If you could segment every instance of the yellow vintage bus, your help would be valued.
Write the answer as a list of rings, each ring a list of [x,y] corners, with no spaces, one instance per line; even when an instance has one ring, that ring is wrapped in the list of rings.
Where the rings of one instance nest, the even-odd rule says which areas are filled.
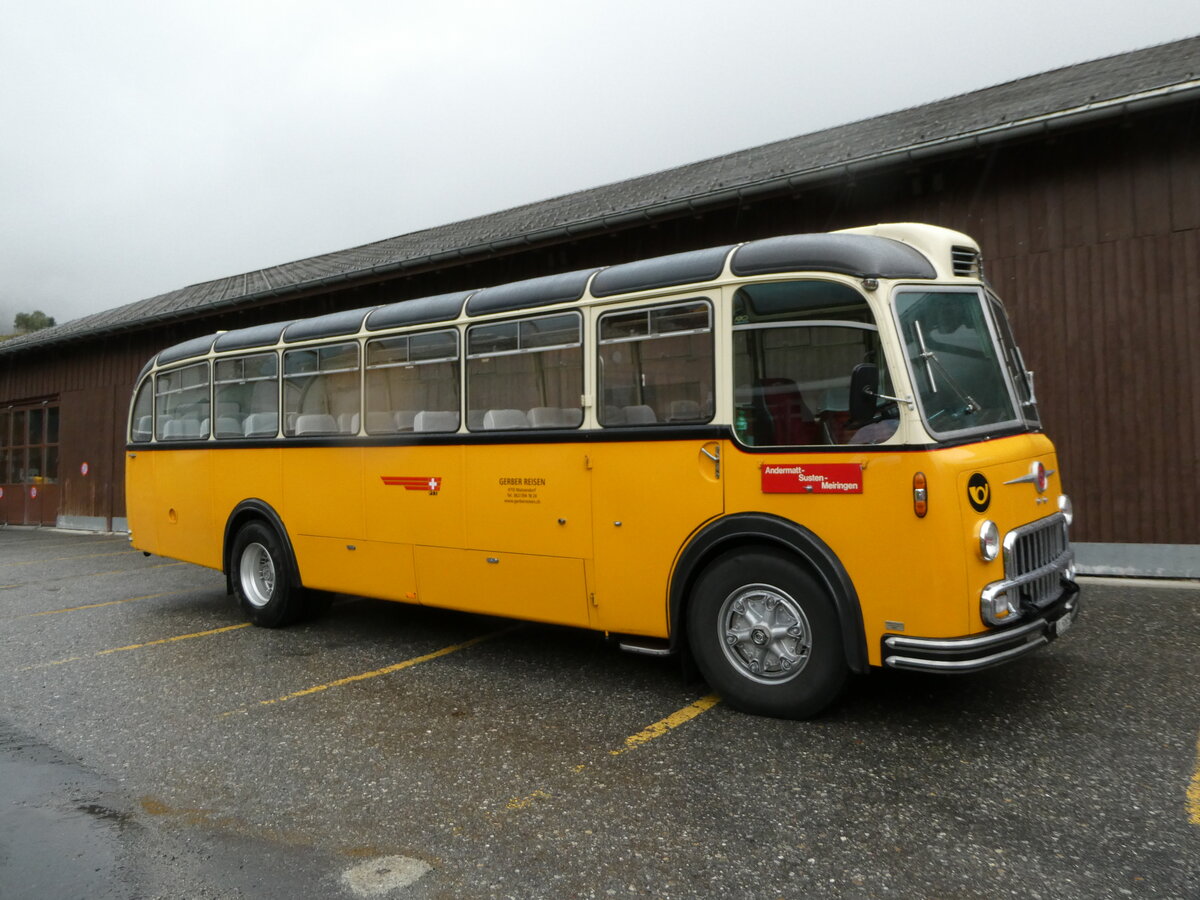
[[[127,514],[135,548],[221,570],[249,619],[268,628],[303,618],[330,591],[604,631],[632,652],[687,654],[717,693],[742,710],[783,717],[811,717],[835,700],[849,675],[878,667],[967,673],[1019,657],[1066,632],[1079,608],[1068,529],[1073,518],[1053,446],[1041,431],[1033,387],[1002,306],[982,276],[979,248],[967,235],[928,225],[890,224],[823,234],[789,235],[209,335],[161,351],[145,366],[132,395],[127,448]]]

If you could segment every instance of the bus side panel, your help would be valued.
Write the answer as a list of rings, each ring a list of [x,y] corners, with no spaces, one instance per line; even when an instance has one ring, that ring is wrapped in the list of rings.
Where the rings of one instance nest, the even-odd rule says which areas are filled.
[[[484,445],[471,448],[467,466],[466,490],[471,514],[467,519],[464,546],[536,555],[587,558],[592,553],[591,506],[587,448],[580,444]],[[419,543],[430,544],[431,540],[423,539]]]
[[[126,511],[132,546],[136,549],[158,554],[158,523],[155,511],[157,504],[155,470],[155,460],[158,454],[144,450],[135,450],[126,452],[125,490],[126,494]]]
[[[423,446],[367,448],[363,450],[363,487],[366,536],[373,541],[397,544],[421,544],[454,547],[463,546],[464,526],[464,505],[467,492],[462,473],[465,446]]]
[[[303,535],[358,539],[365,538],[362,449],[354,447],[296,447],[287,449],[282,458],[283,484],[283,518],[292,536]]]
[[[717,478],[717,463],[705,453],[726,455],[727,443],[697,440],[651,440],[625,443],[598,443],[590,445],[595,559],[595,600],[601,628],[618,633],[667,638],[669,581],[674,561],[691,534],[723,512],[724,469]]]
[[[414,551],[418,574],[418,596],[422,604],[487,614],[587,628],[589,623],[583,560],[496,552],[417,546]]]
[[[215,459],[219,454],[207,449],[180,449],[154,452],[154,499],[151,512],[158,534],[157,554],[217,569],[222,569],[222,541],[225,522],[214,523],[212,500],[212,475]]]
[[[306,587],[389,600],[416,602],[417,598],[412,546],[363,541],[350,542],[344,539],[296,535],[293,541],[302,581]]]
[[[223,530],[235,506],[248,499],[262,500],[278,513],[282,513],[283,503],[281,460],[284,451],[277,447],[263,447],[252,449],[218,449],[213,451],[214,463],[212,495],[214,523],[218,530]]]
[[[731,448],[728,469],[729,512],[765,512],[799,523],[819,536],[840,560],[853,583],[861,606],[867,648],[871,665],[881,664],[879,640],[884,632],[902,630],[887,623],[901,623],[905,633],[926,636],[954,636],[968,633],[966,577],[958,497],[953,496],[952,480],[942,479],[929,455],[922,453],[871,453],[865,450],[833,454],[778,453],[756,454]],[[788,469],[803,468],[807,479],[838,471],[824,467],[848,464],[858,468],[862,486],[861,493],[806,492],[798,475],[796,492],[779,492],[779,478],[764,474],[763,466]],[[928,476],[928,514],[922,519],[914,513],[913,476],[920,471]]]

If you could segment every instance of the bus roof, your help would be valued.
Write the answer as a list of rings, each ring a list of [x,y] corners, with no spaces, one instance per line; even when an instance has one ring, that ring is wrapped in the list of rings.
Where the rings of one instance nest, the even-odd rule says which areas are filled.
[[[967,236],[931,226],[899,225],[843,232],[787,235],[640,260],[613,266],[544,276],[476,290],[399,301],[382,306],[337,312],[306,319],[261,325],[192,339],[163,350],[152,363],[162,365],[208,354],[213,349],[220,351],[274,347],[281,339],[286,343],[357,334],[365,326],[369,332],[400,326],[446,323],[458,320],[464,314],[475,316],[581,301],[586,297],[605,298],[646,290],[711,282],[721,277],[727,265],[736,277],[799,272],[827,272],[862,278],[895,279],[934,279],[939,271],[927,254],[907,241],[915,236],[934,235],[975,247]],[[891,230],[905,241],[876,232]]]

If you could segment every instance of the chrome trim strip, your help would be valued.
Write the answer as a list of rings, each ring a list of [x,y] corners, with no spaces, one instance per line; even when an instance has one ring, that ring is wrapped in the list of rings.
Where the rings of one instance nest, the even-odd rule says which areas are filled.
[[[889,657],[886,661],[888,665],[894,668],[929,671],[952,672],[972,672],[1005,662],[1012,658],[1022,655],[1049,643],[1049,639],[1043,634],[1019,646],[986,657],[963,660],[929,660],[906,657]]]
[[[885,637],[885,644],[892,649],[928,650],[938,652],[956,652],[973,650],[1008,643],[1046,626],[1048,620],[1039,618],[1020,626],[973,637],[941,639],[935,638],[920,638],[897,635]]]
[[[618,642],[618,647],[621,651],[633,654],[656,657],[667,657],[672,656],[674,652],[667,645],[659,646],[641,643],[635,643],[631,641]]]
[[[1025,483],[1036,483],[1038,479],[1036,473],[1031,473],[1024,476],[1003,482],[1004,485],[1011,485]],[[1044,474],[1047,479],[1055,474],[1056,470],[1046,469]]]
[[[1020,626],[974,637],[941,639],[908,637],[900,635],[890,635],[884,638],[884,645],[890,649],[905,650],[952,655],[993,647],[1001,647],[1016,640],[1021,643],[983,656],[974,655],[964,659],[931,659],[906,656],[885,656],[883,663],[892,668],[948,673],[961,673],[977,671],[1002,663],[1040,648],[1050,642],[1047,632],[1060,619],[1075,616],[1078,612],[1078,593],[1066,599],[1061,614],[1048,618],[1044,616]]]

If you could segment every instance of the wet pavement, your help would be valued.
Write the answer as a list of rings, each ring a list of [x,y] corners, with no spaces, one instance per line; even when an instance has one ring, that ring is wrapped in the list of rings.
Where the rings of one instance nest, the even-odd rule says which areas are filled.
[[[1079,622],[1060,642],[1014,665],[958,679],[886,672],[855,680],[840,706],[814,723],[751,718],[710,701],[704,685],[684,683],[672,661],[622,655],[594,634],[343,597],[324,619],[278,631],[246,627],[217,573],[135,553],[118,537],[0,530],[0,897],[405,897],[893,897],[1200,897],[1200,654],[1200,586],[1092,580]]]
[[[65,760],[49,748],[0,726],[0,796],[5,801],[0,807],[0,869],[3,873],[4,895],[11,891],[30,897],[81,897],[94,894],[93,887],[100,886],[105,892],[102,896],[123,897],[135,895],[121,889],[121,830],[127,819],[125,814],[112,810],[103,799],[112,790],[101,778]]]

